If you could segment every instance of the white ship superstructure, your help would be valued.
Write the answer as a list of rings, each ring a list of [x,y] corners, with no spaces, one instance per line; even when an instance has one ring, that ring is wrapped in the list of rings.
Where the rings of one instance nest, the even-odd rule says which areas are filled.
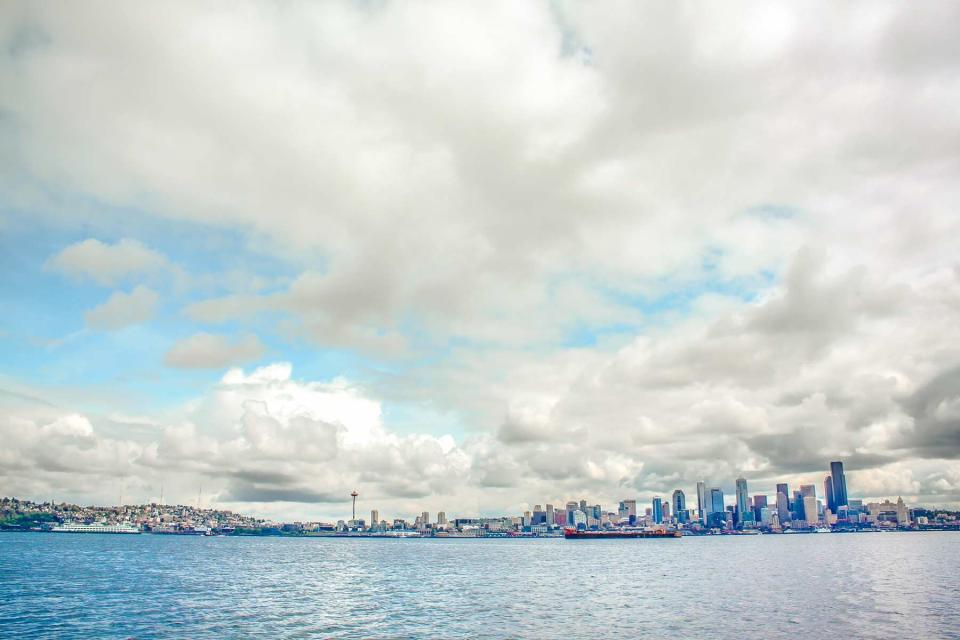
[[[80,523],[66,522],[50,529],[52,532],[63,533],[99,533],[122,534],[137,534],[141,533],[139,528],[133,525],[125,523],[117,524],[95,523],[90,524]]]

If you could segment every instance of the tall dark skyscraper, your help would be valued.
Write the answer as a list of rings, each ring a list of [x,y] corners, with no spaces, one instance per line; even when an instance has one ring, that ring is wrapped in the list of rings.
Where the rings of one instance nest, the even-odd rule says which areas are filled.
[[[837,510],[837,506],[835,501],[834,488],[832,477],[829,475],[824,478],[824,492],[827,503],[827,507],[831,512],[835,514]]]
[[[710,510],[708,500],[708,496],[705,484],[703,481],[697,481],[697,506],[698,512],[697,517],[701,522],[705,522],[706,517]]]
[[[752,509],[748,506],[748,490],[746,478],[741,477],[736,480],[736,515],[738,524],[742,525],[747,522],[751,522],[753,519]]]
[[[687,521],[687,509],[685,499],[685,495],[683,491],[677,488],[672,495],[672,500],[673,514],[677,521],[678,522],[683,523]]]
[[[843,506],[848,506],[848,500],[847,489],[842,461],[832,461],[830,466],[833,488],[833,494],[835,506],[834,512]]]

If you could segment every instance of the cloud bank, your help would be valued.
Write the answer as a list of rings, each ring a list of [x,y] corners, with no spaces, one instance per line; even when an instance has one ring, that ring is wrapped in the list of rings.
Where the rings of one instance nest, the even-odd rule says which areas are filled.
[[[960,53],[954,43],[958,9],[950,4],[833,3],[707,5],[508,3],[270,5],[240,2],[227,12],[215,6],[172,5],[159,13],[136,6],[7,4],[1,9],[0,108],[2,230],[51,229],[24,259],[40,292],[51,278],[97,289],[73,321],[100,331],[74,339],[62,355],[11,349],[4,385],[45,398],[64,409],[8,407],[1,422],[15,448],[4,481],[8,492],[96,491],[110,477],[150,493],[162,474],[192,496],[196,485],[225,503],[287,513],[334,513],[333,501],[355,486],[386,510],[498,510],[581,496],[608,501],[692,487],[697,478],[727,485],[742,472],[762,491],[781,478],[820,482],[829,459],[847,460],[852,494],[899,494],[938,504],[958,504],[960,266],[958,255]],[[101,398],[123,384],[152,398],[144,426],[112,418],[106,402],[82,403],[93,379]],[[72,351],[92,339],[99,354],[125,354],[137,339],[161,346],[135,370],[106,371]],[[310,372],[304,382],[280,364],[221,375],[224,368],[256,362],[266,354]],[[191,291],[165,285],[190,273]],[[2,327],[17,340],[20,315]]]

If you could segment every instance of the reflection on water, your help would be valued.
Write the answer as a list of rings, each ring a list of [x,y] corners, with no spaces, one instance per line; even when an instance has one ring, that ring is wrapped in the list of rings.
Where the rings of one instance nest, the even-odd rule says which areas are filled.
[[[685,538],[681,540],[566,541],[561,539],[504,540],[204,538],[200,537],[24,534],[0,534],[0,635],[7,637],[348,637],[604,637],[629,635],[728,638],[790,638],[813,634],[879,638],[960,637],[956,589],[960,557],[960,533],[906,533]]]

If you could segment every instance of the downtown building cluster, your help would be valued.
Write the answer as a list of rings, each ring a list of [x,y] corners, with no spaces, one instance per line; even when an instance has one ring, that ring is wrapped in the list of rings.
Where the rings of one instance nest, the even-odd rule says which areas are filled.
[[[615,512],[581,499],[560,505],[538,504],[521,515],[489,518],[459,518],[448,520],[444,512],[439,512],[434,522],[425,511],[411,522],[403,519],[385,520],[373,509],[369,521],[355,518],[337,523],[333,530],[342,534],[373,535],[404,531],[430,536],[448,536],[561,535],[564,529],[592,530],[625,528],[674,529],[689,533],[784,532],[839,530],[875,530],[917,527],[956,526],[956,517],[947,511],[934,523],[925,515],[914,515],[902,499],[867,502],[849,498],[842,461],[833,461],[824,479],[820,495],[815,484],[801,484],[793,491],[787,483],[776,484],[776,495],[749,494],[747,478],[736,478],[732,505],[728,504],[723,489],[698,481],[694,504],[689,504],[684,490],[676,489],[668,497],[654,496],[648,506],[639,507],[636,499],[621,499]]]

